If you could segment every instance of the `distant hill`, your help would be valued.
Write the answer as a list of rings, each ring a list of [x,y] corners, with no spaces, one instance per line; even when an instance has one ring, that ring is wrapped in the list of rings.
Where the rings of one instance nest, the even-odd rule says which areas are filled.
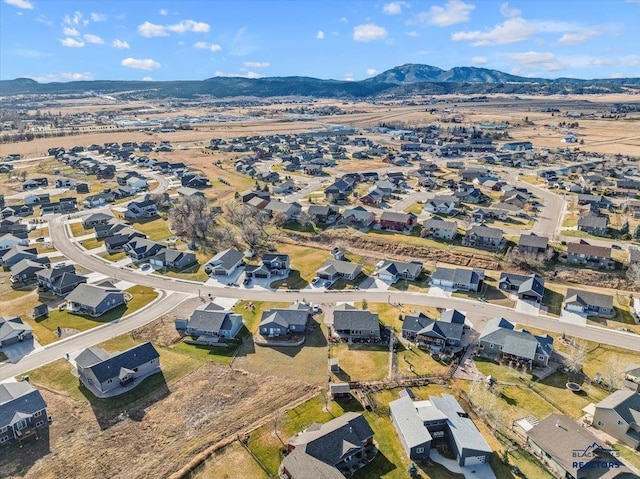
[[[202,95],[218,98],[246,96],[260,97],[293,96],[306,96],[350,99],[384,97],[399,97],[418,93],[427,95],[448,94],[478,94],[501,93],[507,94],[614,93],[640,89],[640,78],[583,80],[567,78],[553,79],[520,77],[495,70],[473,67],[456,67],[446,71],[432,65],[406,64],[388,70],[368,79],[356,82],[318,79],[307,77],[270,77],[255,79],[236,77],[215,77],[204,80],[151,82],[143,81],[108,81],[104,80],[57,83],[40,83],[27,78],[0,81],[0,96],[8,96],[30,94],[111,94],[120,93],[142,98],[155,99],[172,97],[183,98],[195,98]]]

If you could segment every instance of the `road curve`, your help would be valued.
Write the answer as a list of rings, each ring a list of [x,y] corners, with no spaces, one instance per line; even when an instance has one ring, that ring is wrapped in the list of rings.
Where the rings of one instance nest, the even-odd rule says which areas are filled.
[[[24,357],[17,363],[7,363],[0,364],[0,382],[25,373],[59,359],[64,358],[67,353],[76,351],[90,347],[122,334],[129,332],[148,323],[170,311],[189,297],[189,294],[161,291],[160,296],[146,307],[123,318],[105,324],[82,333],[77,334],[48,345],[43,349]]]
[[[487,317],[504,317],[521,325],[526,325],[610,345],[640,351],[640,337],[630,333],[592,326],[581,326],[560,322],[555,318],[543,315],[534,315],[516,311],[503,306],[460,298],[444,298],[432,297],[422,293],[394,291],[378,291],[356,290],[319,292],[303,291],[274,291],[227,287],[211,287],[202,283],[154,275],[142,274],[127,268],[121,268],[101,258],[89,254],[69,237],[64,218],[58,217],[49,221],[50,235],[56,248],[69,259],[88,269],[122,280],[163,290],[185,293],[218,296],[242,299],[291,302],[304,299],[316,303],[333,303],[343,301],[359,301],[363,299],[375,302],[388,302],[404,304],[426,305],[441,308],[455,308],[476,316]]]

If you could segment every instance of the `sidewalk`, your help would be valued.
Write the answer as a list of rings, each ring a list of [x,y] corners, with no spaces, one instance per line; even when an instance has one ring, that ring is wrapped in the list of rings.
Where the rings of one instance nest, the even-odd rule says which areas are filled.
[[[456,461],[446,458],[439,454],[437,450],[431,449],[430,454],[430,459],[442,465],[447,469],[452,472],[464,475],[466,479],[497,479],[489,464],[480,464],[472,466],[459,466]]]

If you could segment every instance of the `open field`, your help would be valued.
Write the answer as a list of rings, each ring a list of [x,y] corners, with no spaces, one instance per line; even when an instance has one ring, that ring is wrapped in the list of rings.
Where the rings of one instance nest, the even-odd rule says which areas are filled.
[[[212,479],[216,478],[223,479],[253,478],[258,479],[268,479],[268,475],[253,458],[240,442],[234,442],[234,443],[215,453],[199,468],[194,473],[190,475],[190,479]]]

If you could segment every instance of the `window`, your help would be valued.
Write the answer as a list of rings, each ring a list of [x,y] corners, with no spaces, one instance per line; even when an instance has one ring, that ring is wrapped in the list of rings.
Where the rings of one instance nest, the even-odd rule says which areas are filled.
[[[491,345],[490,343],[490,348],[493,348],[494,346],[493,342]]]
[[[418,447],[420,448],[416,448],[416,453],[419,454],[424,453],[424,448],[422,447]]]
[[[34,417],[38,417],[42,415],[42,411],[39,411],[35,413],[34,416]]]
[[[112,379],[108,379],[107,382],[108,384],[112,383]]]
[[[623,425],[623,421],[619,420],[617,423],[619,424],[617,425]]]
[[[0,443],[3,443],[8,441],[9,439],[9,437],[7,436],[0,438]]]
[[[39,427],[45,424],[45,421],[39,421],[34,425],[37,427]]]
[[[0,429],[0,434],[1,434],[7,431],[8,430],[8,426],[6,426],[1,428]]]

